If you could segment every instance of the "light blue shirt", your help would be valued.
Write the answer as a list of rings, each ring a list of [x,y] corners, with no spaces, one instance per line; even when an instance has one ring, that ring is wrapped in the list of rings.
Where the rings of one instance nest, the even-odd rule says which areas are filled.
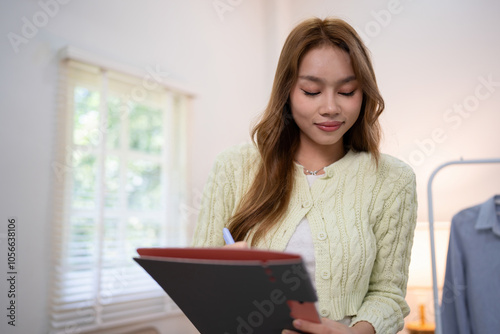
[[[485,334],[500,333],[500,217],[497,213],[500,209],[500,205],[496,205],[495,201],[500,199],[498,194],[482,204],[463,210],[454,216],[452,220],[444,286],[441,307],[443,334]]]

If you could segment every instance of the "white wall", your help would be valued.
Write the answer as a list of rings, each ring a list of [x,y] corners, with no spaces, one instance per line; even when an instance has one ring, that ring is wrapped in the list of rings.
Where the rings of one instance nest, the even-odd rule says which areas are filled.
[[[500,112],[500,86],[493,86],[490,95],[462,116],[455,114],[452,122],[444,117],[455,104],[473,103],[480,76],[500,83],[500,46],[497,42],[500,24],[495,16],[500,12],[500,4],[485,0],[473,1],[429,0],[371,1],[271,0],[233,1],[235,9],[224,13],[222,21],[209,0],[168,1],[140,0],[81,0],[65,1],[43,27],[15,52],[7,37],[9,31],[22,35],[23,17],[30,21],[41,9],[38,0],[0,1],[0,63],[2,77],[0,81],[0,227],[1,266],[4,262],[6,221],[9,216],[18,216],[19,266],[18,333],[45,333],[48,325],[46,309],[49,267],[52,173],[50,167],[53,157],[57,51],[67,44],[144,70],[148,66],[159,66],[171,79],[186,84],[198,92],[189,126],[190,136],[190,207],[198,208],[196,194],[201,191],[215,155],[228,146],[247,140],[250,121],[265,107],[281,45],[291,27],[301,19],[310,16],[340,16],[358,28],[365,36],[372,53],[380,87],[388,105],[382,119],[385,132],[383,150],[410,162],[417,172],[420,207],[418,220],[427,221],[426,185],[430,172],[442,162],[463,157],[467,159],[500,156]],[[499,166],[450,168],[436,179],[436,219],[446,221],[460,208],[477,203],[500,190]],[[2,278],[0,286],[0,303],[4,303],[5,284]],[[165,326],[183,326],[182,320],[170,320]],[[3,334],[6,323],[2,319],[0,330]],[[432,140],[432,132],[443,130]],[[484,95],[488,92],[483,86],[479,92]]]

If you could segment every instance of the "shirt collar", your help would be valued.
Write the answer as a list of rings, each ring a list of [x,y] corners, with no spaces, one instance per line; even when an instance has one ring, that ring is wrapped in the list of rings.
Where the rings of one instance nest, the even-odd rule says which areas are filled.
[[[492,229],[493,233],[500,237],[500,219],[499,221],[500,216],[497,215],[496,204],[495,205],[496,200],[500,200],[500,195],[495,195],[482,204],[481,203],[478,218],[476,223],[475,228],[479,230],[484,229]]]

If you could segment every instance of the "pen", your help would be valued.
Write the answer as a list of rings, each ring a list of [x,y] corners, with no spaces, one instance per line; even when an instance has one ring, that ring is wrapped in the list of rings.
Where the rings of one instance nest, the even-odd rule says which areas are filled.
[[[235,242],[230,232],[227,228],[223,228],[223,236],[226,243],[227,244],[234,244]]]

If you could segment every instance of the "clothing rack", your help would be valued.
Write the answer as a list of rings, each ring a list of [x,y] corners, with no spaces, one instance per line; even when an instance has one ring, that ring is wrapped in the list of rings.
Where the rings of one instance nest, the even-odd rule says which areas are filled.
[[[434,305],[435,317],[435,334],[442,334],[441,317],[440,311],[438,289],[436,267],[434,232],[434,217],[432,197],[432,183],[437,173],[445,167],[452,165],[471,164],[479,164],[500,163],[500,158],[495,158],[491,159],[465,160],[450,161],[439,166],[432,172],[428,182],[428,211],[429,221],[430,239],[431,251],[432,273]]]

